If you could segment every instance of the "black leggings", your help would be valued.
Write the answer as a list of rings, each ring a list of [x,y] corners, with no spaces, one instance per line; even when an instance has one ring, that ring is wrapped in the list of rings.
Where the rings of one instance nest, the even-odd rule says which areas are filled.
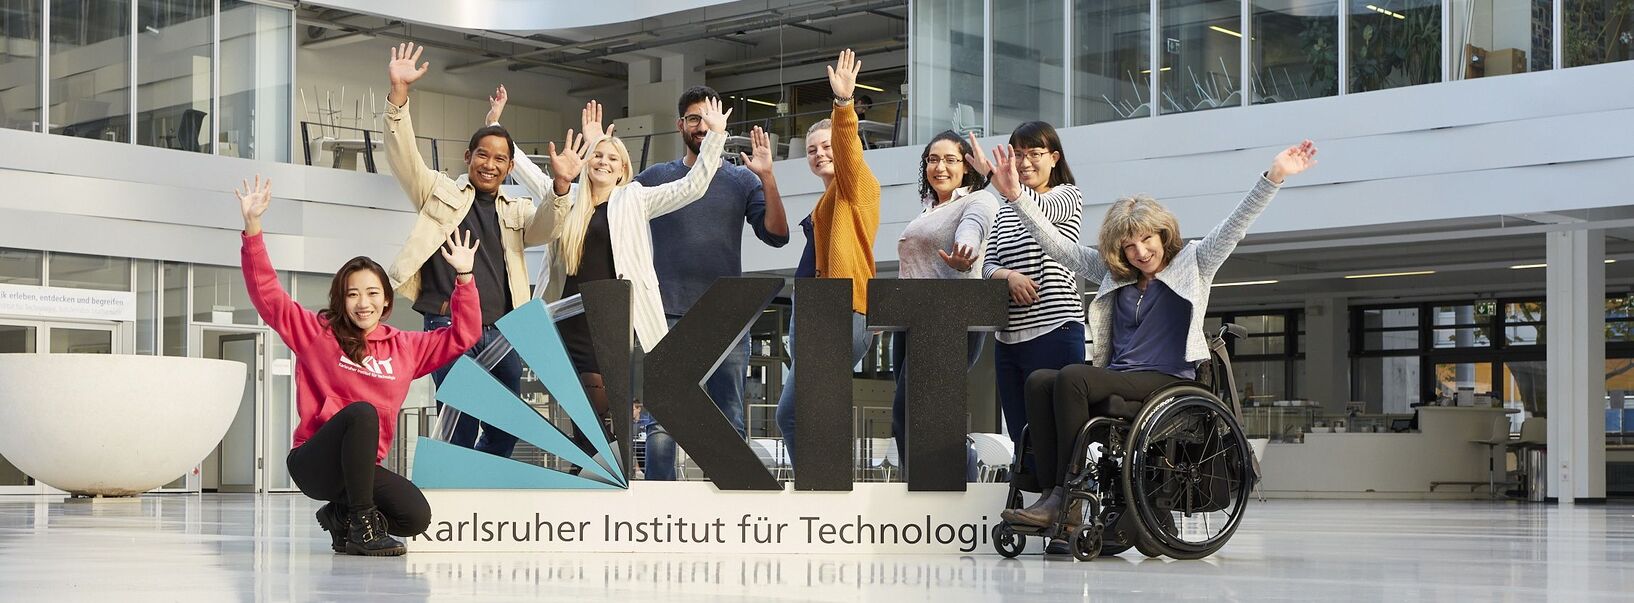
[[[1083,364],[1073,364],[1058,370],[1038,370],[1030,374],[1025,384],[1025,391],[1028,431],[1034,456],[1039,486],[1047,489],[1061,484],[1075,456],[1083,454],[1075,446],[1079,430],[1093,417],[1109,415],[1108,402],[1111,396],[1117,395],[1131,402],[1141,401],[1162,387],[1181,379],[1160,372],[1120,372]]]
[[[379,441],[379,415],[374,406],[364,402],[354,402],[337,413],[308,440],[290,452],[287,463],[291,477],[302,492],[314,499],[333,502],[355,512],[376,506],[386,519],[389,533],[396,536],[412,536],[424,532],[430,523],[430,505],[417,487],[408,480],[376,464],[377,448]]]

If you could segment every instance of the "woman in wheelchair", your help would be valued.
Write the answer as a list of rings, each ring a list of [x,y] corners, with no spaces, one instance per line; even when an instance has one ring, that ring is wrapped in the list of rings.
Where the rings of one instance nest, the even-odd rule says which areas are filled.
[[[1173,383],[1195,379],[1198,365],[1211,357],[1202,329],[1214,275],[1287,178],[1314,166],[1317,149],[1309,140],[1281,151],[1235,211],[1199,241],[1183,242],[1176,217],[1150,196],[1138,195],[1117,200],[1104,216],[1097,246],[1079,245],[1057,233],[1017,181],[1013,153],[1006,147],[994,149],[993,185],[1006,202],[1013,203],[1026,226],[1050,257],[1100,286],[1088,310],[1091,339],[1096,342],[1091,365],[1082,364],[1031,373],[1025,385],[1028,429],[1037,481],[1044,495],[1030,507],[1003,510],[1002,517],[1014,527],[1051,527],[1071,498],[1074,508],[1085,499],[1064,490],[1073,461],[1084,457],[1077,438],[1088,422],[1098,416],[1132,417],[1151,394]],[[1065,530],[1053,531],[1052,552],[1066,546],[1062,535],[1075,533],[1083,515],[1068,508]]]

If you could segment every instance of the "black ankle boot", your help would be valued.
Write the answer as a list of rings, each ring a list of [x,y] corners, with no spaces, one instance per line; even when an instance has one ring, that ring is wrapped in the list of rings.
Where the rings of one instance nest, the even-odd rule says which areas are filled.
[[[393,538],[388,534],[385,518],[375,507],[351,513],[349,519],[348,534],[345,546],[347,554],[369,556],[397,556],[407,553],[403,543]]]
[[[322,529],[330,534],[332,550],[336,553],[346,553],[345,545],[348,533],[348,519],[342,506],[334,502],[329,502],[319,508],[316,513],[316,518]]]
[[[1008,510],[1000,516],[1013,523],[1018,523],[1041,527],[1050,525],[1054,521],[1056,513],[1064,502],[1064,490],[1058,486],[1053,488],[1032,505],[1024,509]]]

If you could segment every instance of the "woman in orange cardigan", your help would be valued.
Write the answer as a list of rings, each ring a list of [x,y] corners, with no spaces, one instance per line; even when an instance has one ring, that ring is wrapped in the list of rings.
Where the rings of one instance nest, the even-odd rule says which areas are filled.
[[[807,134],[807,159],[810,170],[824,182],[824,192],[813,211],[802,223],[807,241],[795,278],[848,278],[852,280],[852,339],[853,363],[859,361],[868,348],[870,337],[866,327],[867,283],[875,274],[873,245],[879,224],[880,184],[864,161],[853,96],[860,65],[852,49],[841,52],[837,65],[828,67],[827,73],[834,97],[832,116],[811,126]],[[790,372],[779,399],[776,416],[791,462],[795,453],[794,363],[791,358]],[[791,320],[789,347],[793,348],[794,326]]]

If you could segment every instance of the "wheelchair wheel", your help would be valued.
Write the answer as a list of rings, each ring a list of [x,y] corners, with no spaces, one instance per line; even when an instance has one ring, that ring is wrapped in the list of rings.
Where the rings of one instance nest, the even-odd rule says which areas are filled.
[[[1150,558],[1157,558],[1163,556],[1163,553],[1158,550],[1151,545],[1149,540],[1141,535],[1136,535],[1134,539],[1134,543],[1133,547],[1144,556]]]
[[[1251,493],[1252,468],[1250,457],[1252,451],[1241,428],[1229,410],[1208,390],[1189,385],[1178,385],[1161,392],[1138,416],[1131,429],[1122,483],[1129,510],[1136,515],[1135,527],[1143,538],[1137,538],[1137,546],[1148,556],[1164,555],[1179,559],[1197,559],[1210,555],[1223,546],[1237,529]]]
[[[1069,548],[1077,561],[1092,561],[1102,553],[1102,527],[1095,524],[1084,524],[1068,535]]]
[[[993,527],[992,534],[994,546],[998,553],[1007,558],[1014,558],[1020,554],[1025,547],[1025,537],[1017,533],[1008,523],[1000,522]]]

